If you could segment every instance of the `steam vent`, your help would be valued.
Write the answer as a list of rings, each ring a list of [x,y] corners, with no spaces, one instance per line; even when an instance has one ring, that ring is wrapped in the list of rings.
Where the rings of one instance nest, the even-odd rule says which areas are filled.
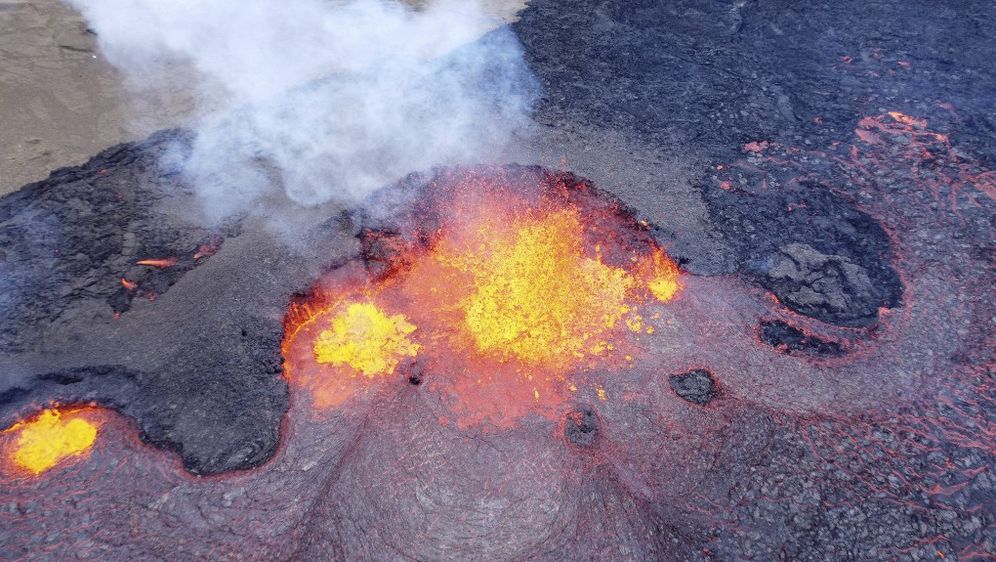
[[[797,6],[758,2],[536,0],[461,4],[383,0],[183,3],[38,0],[0,8],[0,110],[4,139],[0,214],[0,560],[606,560],[979,561],[996,559],[996,389],[993,349],[996,164],[996,11],[984,3],[929,0],[819,1]]]

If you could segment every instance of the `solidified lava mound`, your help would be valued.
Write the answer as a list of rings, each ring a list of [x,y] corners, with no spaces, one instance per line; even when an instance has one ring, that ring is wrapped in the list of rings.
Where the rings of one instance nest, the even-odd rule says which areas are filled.
[[[759,338],[765,343],[786,353],[803,353],[818,356],[833,357],[845,354],[845,349],[840,343],[805,334],[803,331],[783,321],[777,320],[766,320],[759,323]]]
[[[588,407],[579,407],[567,413],[565,417],[565,421],[564,434],[569,442],[579,447],[593,447],[597,442],[599,429],[598,426],[598,417],[594,410]]]
[[[676,394],[687,401],[701,406],[710,403],[716,395],[716,385],[712,375],[709,371],[702,369],[696,369],[677,375],[671,375],[669,378],[669,384]]]
[[[0,275],[4,280],[4,291],[0,295],[0,350],[29,351],[47,325],[93,314],[84,308],[103,306],[118,314],[128,311],[134,298],[154,299],[166,292],[185,273],[217,251],[225,237],[238,234],[236,224],[213,232],[200,226],[180,224],[156,203],[181,188],[177,169],[170,169],[164,156],[171,151],[185,151],[191,136],[187,131],[164,131],[147,140],[142,146],[123,145],[106,150],[82,167],[61,169],[42,182],[31,184],[5,198],[0,209]]]
[[[800,313],[831,323],[849,326],[871,324],[877,320],[880,308],[895,308],[902,304],[902,284],[891,264],[894,256],[887,234],[875,220],[823,186],[804,183],[792,183],[777,192],[748,193],[743,190],[716,188],[704,190],[705,201],[717,226],[732,249],[740,271],[771,291],[787,306]]]

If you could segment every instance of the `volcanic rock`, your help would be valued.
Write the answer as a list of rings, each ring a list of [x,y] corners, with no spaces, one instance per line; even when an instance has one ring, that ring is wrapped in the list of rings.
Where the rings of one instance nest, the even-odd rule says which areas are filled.
[[[38,342],[38,330],[51,322],[68,321],[89,308],[102,305],[114,313],[126,313],[135,297],[154,299],[166,292],[185,274],[219,248],[225,235],[238,234],[237,224],[228,225],[222,233],[179,221],[156,203],[185,189],[175,169],[170,169],[164,156],[167,152],[182,153],[192,140],[190,131],[161,131],[138,145],[126,144],[107,149],[82,166],[54,171],[48,179],[25,187],[0,201],[0,277],[4,284],[0,296],[0,350],[25,351]],[[136,263],[146,259],[165,259],[168,266],[147,266]]]
[[[752,140],[803,137],[815,144],[828,144],[849,133],[854,122],[887,103],[911,102],[932,106],[938,98],[974,106],[995,86],[990,69],[994,48],[964,34],[965,26],[991,26],[993,16],[985,3],[953,2],[940,5],[930,0],[869,4],[855,0],[809,3],[804,10],[787,10],[775,3],[626,0],[532,0],[513,28],[524,44],[527,60],[544,88],[537,117],[546,125],[606,127],[680,153],[691,144],[715,156],[737,156],[741,144]],[[963,131],[964,141],[985,147],[992,130],[992,117],[980,117],[980,126]],[[911,26],[928,25],[919,18],[929,18],[929,41],[909,37]],[[912,73],[896,64],[902,57],[916,57]],[[965,41],[973,41],[971,49],[965,50]],[[939,83],[938,74],[950,78]]]
[[[398,257],[398,251],[396,247],[399,242],[398,238],[399,233],[388,230],[371,230],[367,229],[362,231],[359,237],[361,244],[361,251],[367,271],[373,279],[378,279],[388,274],[395,263],[391,262]]]
[[[224,306],[217,301],[195,302],[178,318],[144,314],[117,343],[107,343],[123,315],[132,320],[134,299],[149,300],[149,307],[195,269],[209,263],[225,242],[242,234],[237,217],[211,229],[189,219],[192,193],[178,169],[194,137],[188,130],[161,131],[144,141],[111,147],[81,166],[56,170],[47,178],[0,199],[0,283],[0,360],[6,361],[8,376],[0,379],[0,402],[12,405],[0,421],[9,423],[18,408],[30,403],[94,401],[136,418],[145,441],[180,453],[189,471],[210,473],[259,465],[276,450],[279,420],[287,405],[287,389],[280,377],[281,364],[279,344],[282,333],[278,317],[261,318],[258,310]],[[166,343],[151,335],[159,330],[183,335]],[[279,303],[287,289],[278,287],[270,298]],[[230,278],[213,287],[235,289]],[[205,287],[191,286],[186,293],[203,291]],[[245,412],[234,421],[231,411]],[[199,319],[191,323],[188,312]]]
[[[797,352],[810,355],[833,357],[842,355],[846,352],[840,343],[809,335],[785,322],[778,320],[761,322],[759,334],[762,341],[771,346],[785,353],[790,354]]]
[[[597,442],[599,433],[599,422],[597,414],[591,409],[587,407],[580,407],[571,411],[566,415],[564,432],[565,436],[569,442],[579,447],[585,448],[593,446]]]
[[[554,133],[597,148],[603,135],[621,133],[648,151],[707,161],[694,201],[705,203],[700,232],[681,244],[690,275],[739,275],[771,291],[788,307],[833,325],[864,326],[876,323],[879,309],[913,304],[910,314],[939,311],[913,329],[884,325],[887,336],[868,343],[873,359],[828,366],[805,383],[847,378],[831,408],[780,407],[782,390],[768,381],[742,382],[710,409],[642,403],[647,385],[633,386],[635,401],[610,399],[599,412],[623,431],[613,433],[605,463],[564,463],[561,441],[531,428],[468,434],[453,424],[443,425],[422,392],[376,393],[368,407],[325,423],[286,418],[304,426],[272,464],[288,389],[280,376],[280,318],[291,292],[304,289],[335,260],[351,258],[354,230],[301,260],[272,250],[246,226],[236,237],[224,233],[224,251],[197,263],[154,306],[137,299],[118,323],[98,315],[120,310],[107,297],[120,290],[119,267],[135,265],[129,258],[181,256],[216,232],[191,229],[159,205],[184,191],[176,173],[141,155],[135,144],[102,155],[84,170],[57,171],[43,189],[36,185],[0,201],[0,271],[41,304],[7,300],[0,307],[3,350],[30,350],[53,321],[88,331],[125,324],[134,332],[113,340],[114,350],[95,355],[84,344],[46,340],[44,353],[0,357],[24,369],[24,379],[0,382],[0,402],[9,421],[19,408],[54,398],[93,398],[136,419],[147,441],[178,451],[188,471],[208,473],[260,467],[231,477],[189,479],[168,456],[108,431],[108,447],[80,466],[39,484],[0,486],[0,558],[209,559],[241,555],[258,559],[480,558],[473,546],[494,545],[492,559],[945,560],[986,558],[994,545],[991,427],[995,394],[985,327],[991,318],[993,12],[985,2],[810,2],[803,11],[757,2],[533,0],[514,27],[545,92],[535,119]],[[921,379],[870,408],[847,399],[879,382],[878,347],[925,359]],[[903,160],[912,133],[886,139],[886,131],[855,125],[867,115],[907,111],[940,126],[932,141],[937,148]],[[834,342],[818,340],[789,324],[762,324],[759,335],[790,354],[823,353]],[[708,403],[718,392],[711,373],[698,370],[671,377],[671,389],[694,404]],[[562,434],[574,447],[603,433],[581,408]],[[388,197],[420,225],[434,222],[412,199]],[[101,198],[122,187],[128,206],[120,215]],[[780,365],[804,364],[761,347],[753,352]],[[618,170],[634,164],[624,157],[602,172],[622,185]],[[59,232],[62,239],[48,246],[28,229]],[[143,189],[170,193],[155,205],[141,202]],[[145,237],[160,220],[178,234]],[[723,259],[703,260],[702,235]],[[125,215],[151,216],[135,234]],[[912,272],[909,304],[897,271]],[[738,305],[756,298],[752,291],[733,297]]]
[[[714,187],[706,188],[703,193],[715,225],[730,246],[740,271],[749,279],[772,291],[782,303],[797,312],[829,323],[847,326],[869,325],[876,321],[880,307],[893,308],[902,304],[902,284],[892,264],[893,253],[887,233],[871,216],[857,209],[840,196],[820,185],[795,183],[776,191],[729,191]]]
[[[712,375],[709,371],[702,369],[695,369],[682,374],[672,375],[669,378],[669,383],[673,391],[680,397],[688,402],[702,406],[708,404],[716,395],[716,386]]]
[[[839,317],[847,314],[850,310],[866,308],[875,304],[876,290],[872,284],[866,269],[841,256],[822,254],[807,244],[793,243],[779,247],[778,254],[771,256],[770,261],[763,266],[767,271],[766,281],[781,298],[783,302],[795,310],[810,316]]]

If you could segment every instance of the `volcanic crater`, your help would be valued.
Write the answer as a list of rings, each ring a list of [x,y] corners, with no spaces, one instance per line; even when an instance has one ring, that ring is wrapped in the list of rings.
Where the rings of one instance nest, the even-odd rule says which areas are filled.
[[[108,149],[78,168],[65,168],[0,200],[0,273],[8,284],[0,297],[0,455],[0,558],[197,559],[623,559],[718,560],[987,559],[996,553],[994,421],[996,394],[991,365],[993,189],[991,117],[982,114],[991,45],[968,33],[959,39],[966,56],[955,62],[942,53],[958,32],[995,16],[966,6],[882,2],[877,17],[854,22],[865,3],[815,3],[809,14],[756,4],[533,1],[513,27],[544,90],[532,138],[489,164],[421,170],[377,191],[359,206],[299,208],[286,201],[212,222],[190,218],[199,196],[182,170],[196,133],[177,129]],[[904,30],[924,27],[926,18],[945,32],[929,45],[911,43]],[[662,163],[691,144],[700,147],[683,170]],[[810,41],[814,27],[838,30]]]

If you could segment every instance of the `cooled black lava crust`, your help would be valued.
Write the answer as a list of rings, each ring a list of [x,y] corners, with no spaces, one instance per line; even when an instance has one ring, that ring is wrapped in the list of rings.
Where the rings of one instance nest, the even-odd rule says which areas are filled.
[[[241,234],[237,216],[211,229],[194,224],[169,204],[191,209],[190,190],[181,179],[178,168],[169,165],[187,152],[193,135],[186,130],[161,131],[145,141],[108,148],[80,167],[63,169],[0,200],[0,356],[9,362],[4,378],[0,378],[0,417],[8,422],[19,407],[51,401],[95,400],[137,419],[144,440],[179,453],[191,472],[210,473],[255,466],[272,456],[278,444],[278,425],[287,405],[287,389],[282,379],[279,346],[282,334],[279,318],[262,318],[258,312],[235,307],[191,312],[200,319],[197,323],[129,312],[136,298],[156,305],[185,274],[209,262],[226,241]],[[128,326],[119,343],[107,342],[111,355],[92,351],[93,324],[111,328],[118,323]],[[155,337],[149,327],[170,324],[189,324],[178,328],[185,338],[168,341]],[[138,260],[175,258],[176,263],[167,267],[141,266]]]
[[[996,44],[991,39],[995,16],[988,2],[915,0],[867,3],[857,0],[807,2],[804,6],[789,1],[595,0],[535,0],[513,26],[544,89],[539,118],[553,127],[574,122],[618,129],[673,149],[694,146],[719,159],[738,154],[742,143],[762,139],[794,140],[797,145],[823,146],[849,136],[857,118],[887,109],[922,115],[938,112],[937,101],[944,100],[959,108],[965,125],[959,140],[990,165],[995,157],[990,136],[996,128],[991,102],[996,80],[991,70]]]

